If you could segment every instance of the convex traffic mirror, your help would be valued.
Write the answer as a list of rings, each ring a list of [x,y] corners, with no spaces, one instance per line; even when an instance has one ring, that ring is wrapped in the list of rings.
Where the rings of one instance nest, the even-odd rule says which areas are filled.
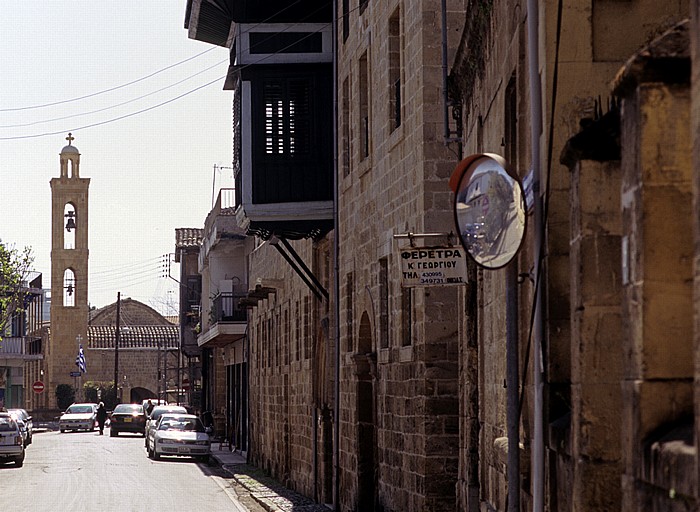
[[[455,193],[454,210],[455,225],[461,242],[466,251],[477,264],[488,269],[498,269],[508,264],[518,252],[523,241],[526,225],[526,208],[521,183],[507,172],[505,160],[497,154],[477,154],[466,158],[457,165],[449,183]]]

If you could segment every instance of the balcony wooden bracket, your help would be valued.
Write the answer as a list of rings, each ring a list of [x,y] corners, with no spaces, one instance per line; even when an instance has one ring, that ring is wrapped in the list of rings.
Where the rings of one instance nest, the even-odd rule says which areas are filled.
[[[329,293],[322,285],[318,279],[311,271],[288,241],[284,238],[272,237],[270,244],[278,250],[278,251],[305,283],[316,297],[319,301],[329,300]]]

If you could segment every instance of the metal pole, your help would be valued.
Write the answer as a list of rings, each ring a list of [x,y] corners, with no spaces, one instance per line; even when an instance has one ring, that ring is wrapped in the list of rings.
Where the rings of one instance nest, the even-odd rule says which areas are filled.
[[[506,269],[506,364],[507,370],[506,374],[507,396],[507,436],[508,440],[507,467],[507,478],[508,512],[519,512],[520,498],[519,415],[519,378],[518,323],[518,272],[517,261],[513,260]]]
[[[332,24],[332,62],[333,86],[332,90],[333,116],[333,135],[332,139],[333,149],[333,217],[334,227],[333,236],[334,276],[333,281],[334,295],[333,299],[334,303],[333,313],[334,317],[334,396],[333,429],[333,510],[337,512],[340,510],[340,411],[340,361],[341,357],[340,342],[340,315],[339,292],[340,287],[339,264],[339,240],[340,232],[339,228],[338,209],[338,136],[337,122],[338,118],[337,64],[337,43],[338,39],[337,10],[337,2],[332,2],[333,19]],[[314,433],[317,428],[316,408],[314,406]],[[317,461],[316,444],[314,450],[314,470],[316,470]],[[315,483],[318,478],[314,478]]]
[[[535,307],[533,333],[533,427],[532,454],[532,480],[533,512],[542,512],[544,504],[544,470],[543,401],[542,348],[543,326],[543,291],[542,274],[543,242],[545,238],[543,219],[543,206],[540,192],[541,186],[541,171],[540,140],[542,129],[542,114],[541,81],[539,73],[539,22],[538,0],[527,0],[528,52],[531,117],[531,141],[533,180],[534,216],[535,300]]]
[[[119,363],[118,363],[120,336],[120,291],[117,295],[116,320],[116,331],[115,335],[114,358],[114,383],[115,399],[115,403],[119,403],[118,389],[118,385]]]

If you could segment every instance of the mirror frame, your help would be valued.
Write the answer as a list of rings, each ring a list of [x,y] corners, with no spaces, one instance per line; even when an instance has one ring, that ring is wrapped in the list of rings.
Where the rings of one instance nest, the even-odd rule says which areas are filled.
[[[527,208],[522,184],[519,178],[511,173],[504,158],[496,154],[484,153],[470,155],[458,163],[453,172],[449,182],[450,188],[454,191],[453,207],[454,225],[461,244],[472,261],[482,268],[493,270],[504,268],[517,256],[521,249],[527,233]],[[518,188],[523,216],[523,225],[522,234],[515,250],[505,262],[494,266],[486,264],[475,256],[470,249],[470,245],[463,239],[457,208],[459,192],[468,185],[476,170],[484,160],[490,160],[499,167],[512,182],[513,188]]]

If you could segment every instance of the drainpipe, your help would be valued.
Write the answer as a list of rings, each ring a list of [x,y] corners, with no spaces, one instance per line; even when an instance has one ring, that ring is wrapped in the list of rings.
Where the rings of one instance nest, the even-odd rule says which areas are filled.
[[[542,347],[543,327],[543,271],[542,267],[543,245],[545,237],[543,219],[543,205],[540,191],[541,174],[540,140],[542,129],[542,109],[541,86],[539,71],[539,45],[538,0],[527,0],[528,52],[531,116],[531,143],[533,178],[534,216],[535,305],[533,333],[533,366],[534,418],[532,448],[532,480],[533,512],[542,512],[544,501],[544,467],[543,402]]]
[[[508,505],[507,512],[519,512],[520,496],[519,411],[519,366],[518,337],[518,273],[517,260],[513,260],[506,268],[506,360],[507,372],[506,376],[507,398],[507,436],[508,442],[507,465],[507,478],[508,490],[507,495]]]
[[[339,463],[340,449],[339,445],[340,435],[340,330],[340,317],[339,294],[340,285],[339,250],[338,190],[338,131],[337,127],[338,111],[337,76],[337,41],[338,37],[337,20],[337,2],[332,2],[332,72],[333,132],[333,201],[334,235],[333,247],[334,257],[333,286],[334,304],[333,313],[335,318],[334,325],[334,398],[333,439],[333,499],[334,511],[340,511],[340,467]],[[315,420],[314,428],[317,428]]]

